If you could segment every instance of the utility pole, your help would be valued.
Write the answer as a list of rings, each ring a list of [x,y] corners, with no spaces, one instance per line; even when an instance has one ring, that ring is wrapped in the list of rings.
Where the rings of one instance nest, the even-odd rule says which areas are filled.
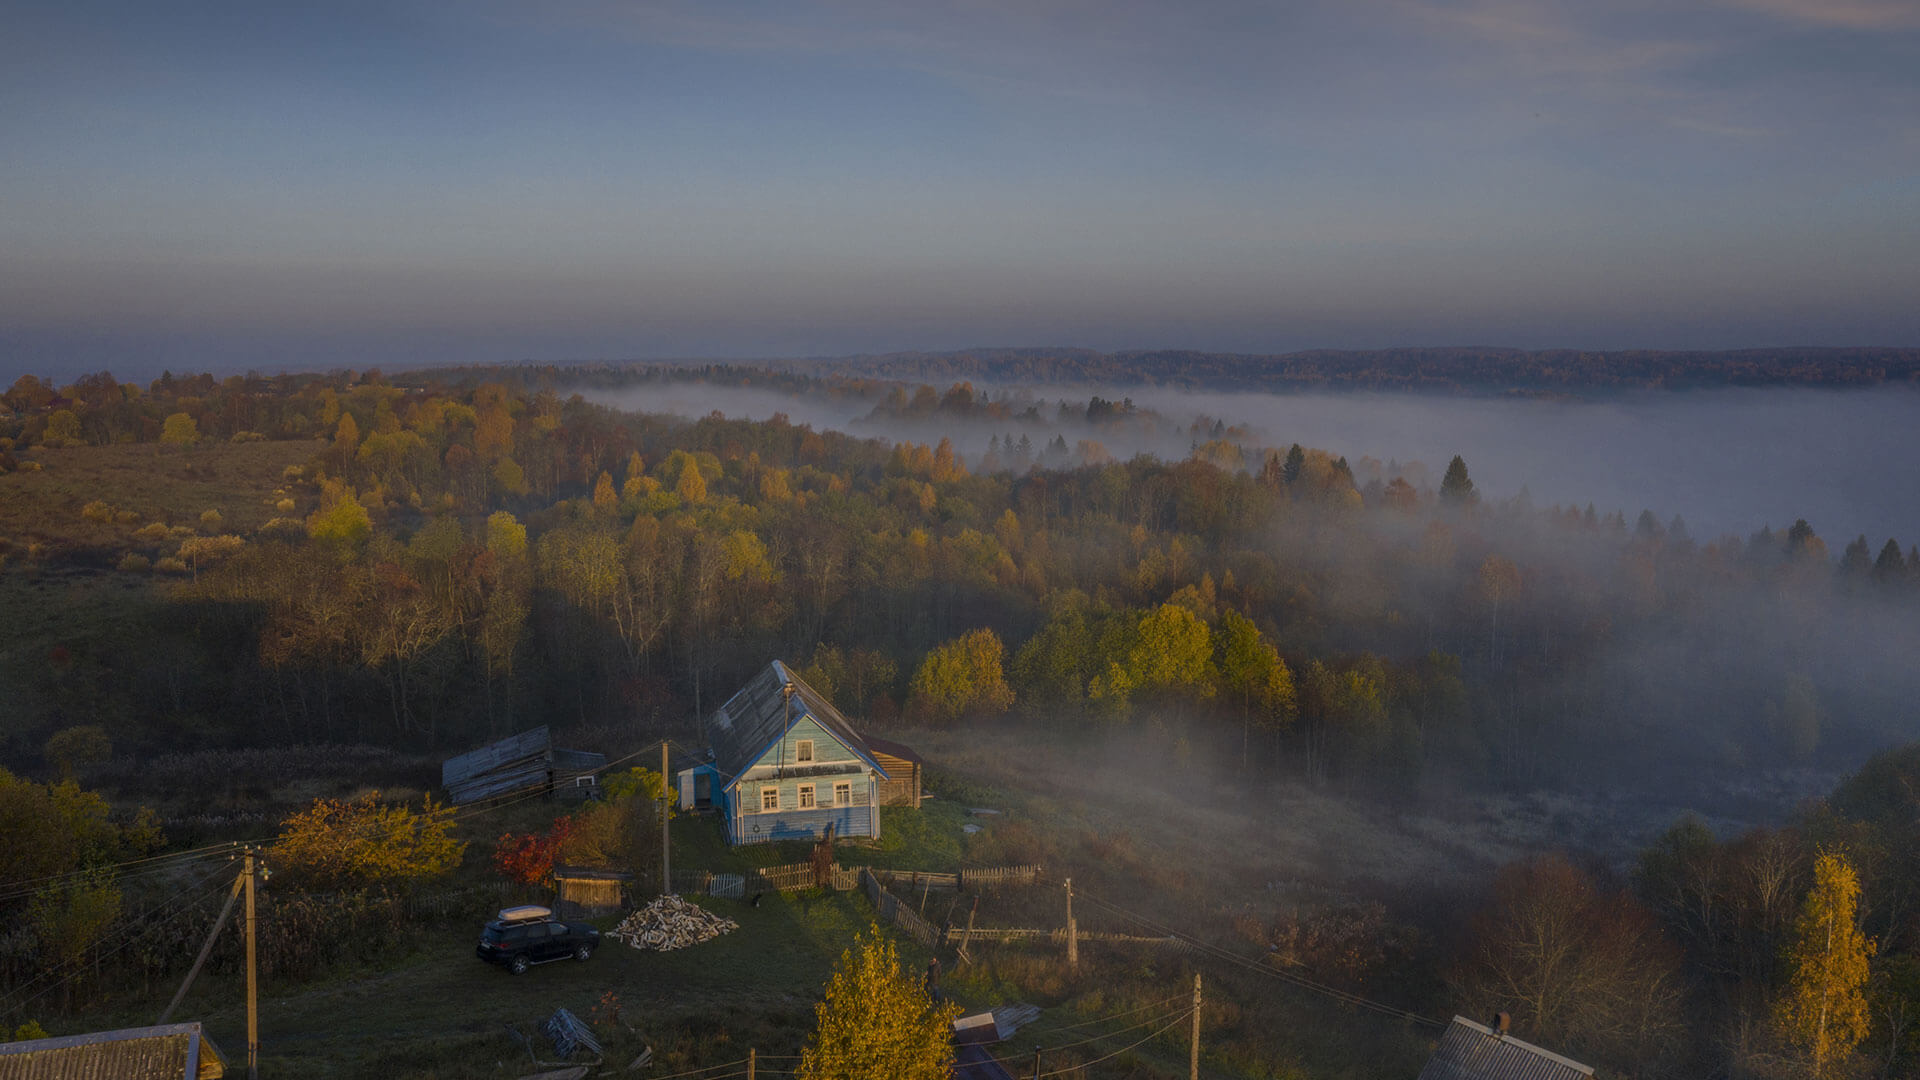
[[[250,847],[244,857],[243,871],[245,883],[245,929],[247,974],[246,983],[247,1005],[247,1064],[248,1080],[258,1080],[258,1035],[256,945],[256,855]]]
[[[202,969],[221,931],[227,923],[244,887],[244,875],[236,875],[232,887],[213,928],[204,943],[195,961],[172,1000],[159,1017],[157,1024],[165,1025],[183,1000],[197,976]]]
[[[757,1057],[757,1049],[750,1048],[747,1061],[746,1080],[755,1080]]]
[[[1066,901],[1066,929],[1067,961],[1070,967],[1077,967],[1078,952],[1077,947],[1077,926],[1074,919],[1072,906],[1073,896],[1071,877],[1065,878]]]
[[[1202,1000],[1201,975],[1196,972],[1194,979],[1194,986],[1191,1019],[1190,1054],[1190,1080],[1199,1080],[1199,1047]]]
[[[1041,1076],[1041,1070],[1042,1052],[1041,1048],[1036,1047],[1034,1054],[1034,1060],[1032,1076],[1032,1080],[1040,1080]]]
[[[669,748],[667,739],[661,741],[661,772],[663,780],[663,793],[660,808],[662,850],[661,855],[662,872],[661,895],[673,894],[670,872],[670,841],[669,822],[671,806],[671,779],[668,772],[669,764],[668,758]]]

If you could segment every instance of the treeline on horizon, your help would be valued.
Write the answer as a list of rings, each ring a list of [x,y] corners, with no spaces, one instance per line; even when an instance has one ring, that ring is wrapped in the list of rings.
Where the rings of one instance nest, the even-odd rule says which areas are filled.
[[[1629,391],[1756,387],[1856,388],[1920,384],[1920,347],[1798,347],[1731,350],[1585,350],[1452,346],[1250,354],[1179,350],[1127,350],[1108,352],[1077,348],[1008,347],[784,360],[653,362],[591,362],[449,369],[426,374],[445,378],[451,370],[482,380],[508,373],[606,388],[665,378],[738,379],[795,390],[816,388],[821,377],[837,378],[841,389],[871,395],[874,381],[1113,387],[1159,386],[1192,390],[1259,390],[1272,392],[1359,391],[1485,395],[1594,395]]]
[[[896,444],[788,423],[635,415],[501,383],[398,386],[376,373],[329,376],[163,378],[144,388],[96,375],[57,391],[25,377],[7,393],[6,452],[17,467],[75,468],[62,446],[152,441],[189,463],[212,442],[313,440],[311,457],[282,475],[273,518],[242,535],[188,507],[167,521],[88,506],[113,541],[69,550],[24,536],[7,538],[14,573],[63,562],[164,579],[157,601],[119,621],[9,656],[9,762],[32,762],[48,736],[74,725],[101,725],[124,751],[359,741],[410,749],[456,749],[536,723],[552,723],[613,748],[657,732],[683,734],[770,657],[799,663],[864,724],[957,723],[991,712],[1070,729],[1143,724],[1259,771],[1403,794],[1432,779],[1494,785],[1696,781],[1750,768],[1856,765],[1868,750],[1912,737],[1915,554],[1857,539],[1836,559],[1809,525],[1747,537],[1692,538],[1682,520],[1478,500],[1463,461],[1434,489],[1314,450],[1198,447],[1193,458],[973,470],[946,445]]]

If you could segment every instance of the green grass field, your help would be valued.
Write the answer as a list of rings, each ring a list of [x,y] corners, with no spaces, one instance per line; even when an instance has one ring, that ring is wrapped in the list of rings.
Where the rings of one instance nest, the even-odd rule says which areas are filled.
[[[585,964],[569,960],[542,965],[517,978],[473,956],[479,928],[437,930],[421,939],[415,951],[391,964],[338,972],[303,986],[268,986],[260,996],[262,1072],[273,1077],[335,1078],[393,1076],[449,1078],[516,1076],[537,1070],[509,1027],[534,1036],[538,1022],[562,1006],[586,1020],[607,993],[617,996],[623,1021],[606,1036],[610,1064],[621,1069],[647,1044],[654,1048],[660,1072],[736,1060],[751,1046],[766,1055],[796,1054],[812,1024],[812,1006],[840,954],[873,917],[865,899],[855,894],[803,893],[766,895],[757,908],[742,902],[702,899],[702,904],[741,923],[741,929],[701,945],[666,953],[644,952],[609,941]],[[231,1062],[245,1055],[244,986],[238,978],[225,977],[197,987],[181,1014],[203,1018]],[[908,963],[924,966],[925,956],[909,952]]]

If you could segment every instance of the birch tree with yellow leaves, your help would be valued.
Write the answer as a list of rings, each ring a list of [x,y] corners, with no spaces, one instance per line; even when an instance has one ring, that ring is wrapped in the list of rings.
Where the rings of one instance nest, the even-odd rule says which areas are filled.
[[[1787,990],[1776,1006],[1776,1021],[1785,1040],[1805,1056],[1814,1080],[1832,1077],[1869,1033],[1870,1015],[1865,990],[1875,943],[1865,938],[1857,924],[1856,912],[1860,888],[1856,871],[1843,855],[1823,850],[1816,861],[1813,886],[1803,902],[1788,955],[1791,972]]]

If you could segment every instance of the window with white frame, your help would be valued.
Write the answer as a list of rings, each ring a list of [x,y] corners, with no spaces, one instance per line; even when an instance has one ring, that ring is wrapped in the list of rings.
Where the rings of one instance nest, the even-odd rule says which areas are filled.
[[[769,786],[761,788],[761,812],[769,812],[778,811],[780,807],[779,790],[778,786]]]
[[[813,740],[798,740],[795,745],[795,759],[797,763],[810,763],[815,760]]]
[[[798,788],[798,808],[803,809],[810,809],[816,807],[815,794],[815,784],[800,784]]]
[[[852,806],[852,783],[847,781],[834,783],[833,793],[835,806]]]

